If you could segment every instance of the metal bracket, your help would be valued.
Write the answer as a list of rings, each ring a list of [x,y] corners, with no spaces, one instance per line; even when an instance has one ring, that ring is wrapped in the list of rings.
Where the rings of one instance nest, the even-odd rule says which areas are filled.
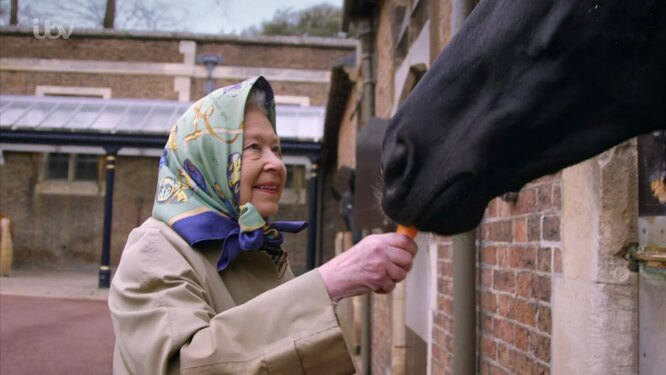
[[[622,257],[628,261],[628,269],[633,272],[638,272],[639,268],[639,263],[642,263],[646,266],[652,268],[662,269],[666,270],[666,247],[650,245],[646,246],[641,246],[637,243],[633,242],[626,245],[618,252],[618,255]]]

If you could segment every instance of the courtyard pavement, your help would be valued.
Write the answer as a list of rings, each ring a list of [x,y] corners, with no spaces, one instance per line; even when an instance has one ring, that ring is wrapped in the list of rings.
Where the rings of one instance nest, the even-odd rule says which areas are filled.
[[[111,374],[114,337],[110,316],[106,301],[109,289],[97,289],[97,273],[13,271],[12,276],[0,278],[0,374],[6,375],[23,374]]]

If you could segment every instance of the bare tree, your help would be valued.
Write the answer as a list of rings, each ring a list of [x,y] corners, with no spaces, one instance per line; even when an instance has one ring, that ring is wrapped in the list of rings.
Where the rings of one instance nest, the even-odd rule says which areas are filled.
[[[107,29],[113,29],[114,27],[115,16],[116,10],[116,1],[114,0],[107,0],[106,3],[106,7],[104,19],[103,23],[103,27]]]
[[[22,7],[18,16],[19,24],[31,25],[34,18],[47,20],[57,24],[94,28],[138,29],[151,30],[170,29],[181,24],[187,15],[187,11],[179,9],[182,3],[175,0],[71,0],[55,2],[51,0],[31,0],[29,4]]]
[[[173,12],[173,6],[169,6],[168,1],[162,0],[146,1],[138,0],[124,1],[118,20],[124,29],[140,29],[149,30],[172,29],[184,23],[188,13],[185,9],[180,12]],[[178,13],[177,17],[174,13]]]
[[[13,26],[18,25],[18,0],[11,0],[10,13],[10,18],[9,25]]]

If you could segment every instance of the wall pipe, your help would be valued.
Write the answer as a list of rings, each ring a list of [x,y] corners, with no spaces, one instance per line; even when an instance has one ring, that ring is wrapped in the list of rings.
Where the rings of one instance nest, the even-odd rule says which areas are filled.
[[[454,270],[453,278],[453,373],[457,375],[476,374],[476,261],[475,230],[453,236],[452,246]],[[452,36],[461,28],[465,20],[476,4],[476,0],[453,0],[451,26]]]

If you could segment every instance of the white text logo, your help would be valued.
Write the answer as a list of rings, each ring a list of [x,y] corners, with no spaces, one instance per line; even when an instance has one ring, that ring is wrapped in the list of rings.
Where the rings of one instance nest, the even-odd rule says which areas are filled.
[[[74,27],[70,25],[68,30],[64,27],[59,25],[52,25],[49,20],[44,20],[44,28],[43,33],[40,33],[39,19],[35,18],[33,21],[33,34],[35,38],[43,40],[44,39],[57,39],[61,37],[66,40],[70,37],[73,31]]]

